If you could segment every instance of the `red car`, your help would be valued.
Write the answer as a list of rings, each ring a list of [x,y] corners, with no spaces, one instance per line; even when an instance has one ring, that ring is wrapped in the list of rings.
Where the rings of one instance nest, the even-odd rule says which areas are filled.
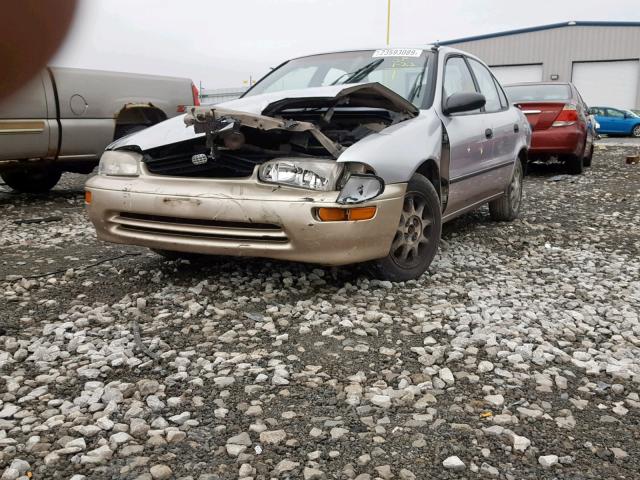
[[[567,165],[569,172],[573,174],[581,174],[584,166],[590,166],[593,153],[594,124],[587,107],[574,85],[570,83],[550,82],[520,83],[505,86],[505,90],[512,103],[524,112],[532,128],[532,138],[529,153],[529,160],[547,160],[552,157],[556,157]]]

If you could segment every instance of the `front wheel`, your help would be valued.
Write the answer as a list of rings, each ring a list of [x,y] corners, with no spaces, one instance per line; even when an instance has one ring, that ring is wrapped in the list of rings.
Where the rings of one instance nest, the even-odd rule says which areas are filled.
[[[489,203],[489,209],[491,218],[496,221],[511,221],[518,217],[522,201],[523,185],[523,180],[524,172],[522,162],[518,159],[515,164],[511,181],[504,195],[498,199],[494,200]]]
[[[640,138],[640,124],[639,124],[635,126],[632,131],[632,135],[633,137]]]
[[[50,190],[57,184],[61,177],[62,172],[58,168],[47,166],[29,166],[0,173],[0,175],[6,184],[14,190],[21,193],[44,193]]]
[[[383,258],[370,263],[372,273],[377,277],[392,281],[405,281],[419,278],[427,270],[434,258],[440,241],[442,226],[440,199],[434,187],[428,179],[418,173],[409,181],[397,230],[388,255]]]

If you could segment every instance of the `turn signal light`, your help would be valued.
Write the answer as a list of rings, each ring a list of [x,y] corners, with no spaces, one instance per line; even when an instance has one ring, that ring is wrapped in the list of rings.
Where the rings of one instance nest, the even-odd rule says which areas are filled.
[[[317,212],[318,218],[322,221],[326,222],[331,221],[350,221],[369,220],[375,216],[377,209],[374,205],[369,207],[362,207],[345,209],[339,208],[319,208]]]
[[[91,204],[92,200],[92,192],[90,191],[85,191],[85,203],[87,204]]]

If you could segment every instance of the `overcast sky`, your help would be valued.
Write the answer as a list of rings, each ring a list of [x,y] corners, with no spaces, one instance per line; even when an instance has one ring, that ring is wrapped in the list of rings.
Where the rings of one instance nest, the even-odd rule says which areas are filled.
[[[189,77],[206,88],[237,87],[251,76],[258,78],[285,59],[310,53],[352,48],[385,46],[387,0],[81,0],[72,29],[62,49],[50,64],[54,65],[174,75]],[[617,0],[605,2],[598,0],[392,0],[391,46],[417,46],[435,41],[571,20],[640,20],[637,0]]]

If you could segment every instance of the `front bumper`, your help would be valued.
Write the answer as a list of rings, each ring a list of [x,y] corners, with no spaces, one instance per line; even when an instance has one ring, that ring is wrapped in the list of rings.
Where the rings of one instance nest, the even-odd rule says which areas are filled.
[[[567,154],[580,155],[585,141],[586,133],[574,125],[565,127],[552,127],[542,130],[533,130],[532,135],[531,144],[529,152],[530,155],[541,154],[555,155],[556,154]]]
[[[328,265],[345,265],[387,256],[399,222],[406,184],[387,185],[383,194],[371,201],[357,206],[377,206],[377,211],[373,219],[361,221],[321,222],[315,213],[319,207],[345,207],[334,203],[338,192],[319,192],[259,183],[255,177],[248,179],[213,179],[147,176],[132,178],[97,176],[87,181],[86,190],[91,192],[92,200],[87,207],[88,214],[96,229],[98,238],[110,242],[137,245],[157,249],[215,255],[263,257]]]

